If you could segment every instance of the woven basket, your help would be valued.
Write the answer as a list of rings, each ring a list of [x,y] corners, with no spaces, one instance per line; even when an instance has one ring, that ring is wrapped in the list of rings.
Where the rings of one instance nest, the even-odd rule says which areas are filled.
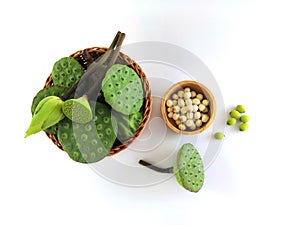
[[[128,56],[120,52],[116,63],[127,65],[133,69],[138,75],[141,79],[143,87],[144,93],[144,103],[142,107],[144,111],[143,118],[141,123],[139,127],[135,133],[133,137],[130,138],[124,142],[113,146],[108,155],[110,156],[116,154],[125,149],[141,134],[146,125],[149,120],[152,108],[152,100],[150,86],[145,74],[137,63]],[[85,70],[89,64],[86,59],[84,53],[86,50],[91,55],[94,60],[100,56],[108,49],[104,47],[94,47],[80,50],[70,55],[72,57],[76,59],[81,65]],[[62,150],[64,150],[61,144],[60,144],[56,135],[53,135],[46,132],[46,134],[52,141],[56,146]],[[53,85],[52,76],[50,73],[45,83],[44,88],[49,87]]]

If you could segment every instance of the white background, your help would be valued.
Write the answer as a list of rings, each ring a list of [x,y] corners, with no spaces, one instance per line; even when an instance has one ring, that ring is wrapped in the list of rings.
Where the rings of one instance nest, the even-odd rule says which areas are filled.
[[[0,159],[0,224],[156,224],[160,225],[229,224],[299,224],[300,193],[299,174],[300,170],[299,155],[299,84],[296,79],[299,75],[300,45],[300,19],[298,1],[262,0],[258,1],[234,0],[181,1],[177,0],[125,1],[32,1],[11,1],[1,2],[0,15],[1,43],[1,73],[0,77],[1,105],[1,139],[2,143]],[[30,108],[32,98],[41,87],[56,60],[77,50],[93,46],[107,46],[118,29],[126,33],[125,44],[140,41],[163,41],[178,45],[195,53],[204,61],[213,73],[221,88],[227,109],[240,103],[245,105],[251,118],[250,130],[242,134],[233,128],[227,129],[227,135],[218,158],[206,172],[205,186],[198,194],[189,193],[176,184],[175,178],[161,184],[145,188],[128,188],[108,182],[95,174],[89,167],[73,162],[41,133],[23,140],[24,133],[31,119]]]

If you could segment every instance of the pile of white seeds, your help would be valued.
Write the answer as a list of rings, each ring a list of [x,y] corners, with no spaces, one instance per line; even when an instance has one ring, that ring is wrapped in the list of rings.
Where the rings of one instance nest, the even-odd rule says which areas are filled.
[[[205,123],[209,121],[209,115],[207,114],[209,110],[209,100],[205,99],[202,93],[197,93],[193,90],[187,87],[182,90],[180,90],[176,93],[172,94],[171,98],[166,101],[168,117],[174,120],[179,129],[183,131],[186,130],[193,130],[198,129]]]

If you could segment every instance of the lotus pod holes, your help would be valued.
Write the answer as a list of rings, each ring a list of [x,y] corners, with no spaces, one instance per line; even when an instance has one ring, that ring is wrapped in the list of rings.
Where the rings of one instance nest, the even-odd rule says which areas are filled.
[[[90,106],[86,95],[83,96],[77,99],[70,99],[65,101],[62,106],[62,109],[67,118],[68,118],[74,122],[81,123],[87,123],[91,121],[93,116],[92,114],[92,110]]]
[[[204,169],[202,160],[200,155],[195,147],[189,143],[185,143],[180,149],[177,154],[177,158],[175,163],[174,163],[173,167],[163,169],[150,164],[141,159],[139,162],[140,164],[145,166],[158,172],[167,173],[174,173],[177,181],[182,187],[191,192],[198,192],[202,188],[204,180]]]
[[[102,82],[102,89],[104,96],[105,100],[113,109],[126,115],[127,115],[139,112],[143,104],[143,100],[144,96],[143,88],[141,80],[133,69],[125,65],[115,64],[108,70]]]
[[[74,122],[67,118],[59,123],[58,132],[58,140],[62,145],[64,150],[68,153],[69,157],[75,161],[83,163],[91,163],[99,161],[105,157],[109,152],[114,143],[116,138],[117,126],[116,122],[112,116],[111,118],[111,112],[109,108],[104,104],[97,102],[95,108],[95,114],[94,119],[88,123],[82,124]]]
[[[55,62],[55,63],[52,70],[52,79],[55,86],[57,86],[69,88],[80,79],[84,72],[83,69],[77,60],[71,57],[65,57]]]
[[[184,144],[179,151],[177,155],[177,159],[174,165],[174,172],[177,180],[180,185],[186,189],[192,192],[198,192],[201,188],[203,184],[204,178],[204,170],[202,161],[200,156],[197,150],[193,145],[188,143],[189,144]]]

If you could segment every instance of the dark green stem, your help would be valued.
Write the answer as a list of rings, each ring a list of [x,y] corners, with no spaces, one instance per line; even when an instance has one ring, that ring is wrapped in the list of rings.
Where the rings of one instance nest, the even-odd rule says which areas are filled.
[[[116,43],[116,45],[113,49],[106,52],[101,60],[104,59],[106,60],[101,63],[100,67],[98,67],[97,72],[97,78],[94,82],[93,86],[87,90],[85,94],[88,96],[89,100],[97,100],[91,98],[96,97],[97,99],[97,94],[99,91],[99,85],[101,85],[101,83],[107,71],[111,66],[115,64],[116,61],[119,54],[122,43],[125,37],[125,35],[126,34],[122,33],[118,36],[118,39]]]
[[[149,163],[143,160],[140,160],[139,163],[140,164],[147,167],[148,168],[161,173],[173,173],[173,167],[165,168],[160,168]]]
[[[81,79],[80,79],[60,98],[64,101],[70,97],[75,91],[77,88],[80,81],[91,75],[97,71],[100,66],[104,64],[104,63],[108,58],[110,53],[116,46],[119,39],[119,38],[122,34],[119,30],[107,51],[108,54],[104,54],[97,59],[91,64],[83,75]]]

